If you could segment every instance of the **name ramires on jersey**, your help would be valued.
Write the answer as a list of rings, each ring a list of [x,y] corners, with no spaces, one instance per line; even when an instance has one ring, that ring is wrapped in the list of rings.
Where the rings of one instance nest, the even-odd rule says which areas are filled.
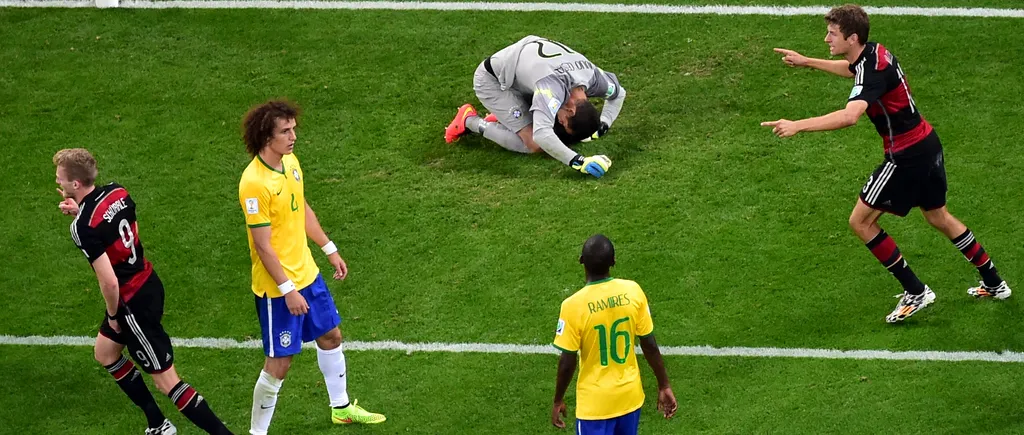
[[[558,67],[553,70],[556,73],[561,74],[565,74],[569,72],[584,70],[591,70],[595,68],[591,62],[587,60],[577,60],[579,61],[567,62],[563,63]]]
[[[625,293],[619,295],[593,301],[588,303],[588,307],[591,314],[599,312],[607,309],[630,304],[630,300]]]
[[[127,207],[124,197],[116,201],[109,206],[107,210],[103,215],[103,217],[108,223],[112,222],[115,215]]]

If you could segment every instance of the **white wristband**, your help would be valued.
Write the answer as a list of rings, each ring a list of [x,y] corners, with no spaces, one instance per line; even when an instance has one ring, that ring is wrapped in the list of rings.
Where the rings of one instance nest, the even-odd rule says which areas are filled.
[[[282,296],[287,294],[295,290],[296,290],[296,286],[292,280],[288,280],[283,283],[278,285],[278,288]]]
[[[335,253],[339,251],[333,241],[329,241],[328,243],[321,247],[321,248],[325,255],[330,255]]]

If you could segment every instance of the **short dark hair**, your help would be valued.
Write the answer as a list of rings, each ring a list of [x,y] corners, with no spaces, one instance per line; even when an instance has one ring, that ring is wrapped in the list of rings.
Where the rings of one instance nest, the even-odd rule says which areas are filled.
[[[554,132],[560,141],[565,145],[570,146],[578,143],[583,139],[579,139],[574,135],[568,133],[563,125],[556,121],[553,127]]]
[[[615,264],[615,257],[613,244],[607,237],[601,234],[597,234],[590,237],[585,243],[582,250],[580,261],[585,267],[588,272],[594,274],[607,274],[612,266]]]
[[[268,141],[273,137],[277,119],[291,120],[297,119],[301,111],[297,105],[285,100],[271,100],[250,109],[246,114],[242,122],[243,138],[249,155],[256,156],[266,146]]]
[[[859,43],[863,45],[867,43],[869,34],[869,19],[867,14],[860,6],[852,4],[848,4],[832,8],[825,16],[825,21],[838,27],[844,38],[848,38],[855,33],[858,37]]]
[[[601,126],[600,114],[595,106],[588,100],[583,100],[578,102],[575,115],[571,118],[570,125],[575,136],[583,139],[592,136]]]
[[[556,135],[564,145],[572,145],[592,136],[600,128],[600,114],[592,103],[587,100],[582,100],[577,102],[575,115],[569,121],[570,125],[568,127],[573,130],[571,134],[560,123],[556,122],[553,128]]]

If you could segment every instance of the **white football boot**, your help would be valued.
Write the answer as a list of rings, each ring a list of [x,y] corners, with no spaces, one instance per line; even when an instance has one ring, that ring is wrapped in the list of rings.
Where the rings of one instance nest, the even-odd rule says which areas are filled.
[[[972,287],[968,289],[968,294],[977,298],[991,297],[1000,300],[1004,300],[1010,297],[1013,291],[1008,286],[1004,280],[998,286],[991,288],[985,285],[983,281],[976,287]]]
[[[145,430],[145,435],[176,435],[177,433],[176,427],[166,418],[163,423],[159,427],[155,428],[149,428]]]
[[[926,285],[923,293],[919,295],[912,295],[905,292],[901,295],[900,300],[896,308],[885,319],[887,323],[895,323],[900,322],[911,316],[921,309],[926,307],[935,301],[936,296],[932,290]]]

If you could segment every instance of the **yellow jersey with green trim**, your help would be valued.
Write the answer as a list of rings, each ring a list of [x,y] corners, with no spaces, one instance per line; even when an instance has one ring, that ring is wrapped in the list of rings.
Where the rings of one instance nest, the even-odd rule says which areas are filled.
[[[251,260],[252,290],[257,296],[282,297],[276,283],[264,266],[256,251],[251,230],[253,228],[269,226],[271,231],[271,246],[275,251],[287,277],[293,281],[299,290],[314,282],[319,273],[318,267],[314,261],[306,239],[305,218],[305,205],[303,185],[303,174],[297,158],[292,154],[282,156],[282,171],[269,166],[257,155],[243,172],[239,185],[239,200],[245,215]]]
[[[615,418],[632,412],[640,408],[645,400],[636,355],[634,351],[638,338],[653,333],[653,324],[646,296],[638,284],[629,280],[608,278],[590,283],[562,302],[553,345],[564,352],[578,352],[580,365],[576,391],[576,418],[587,420],[599,420]]]

